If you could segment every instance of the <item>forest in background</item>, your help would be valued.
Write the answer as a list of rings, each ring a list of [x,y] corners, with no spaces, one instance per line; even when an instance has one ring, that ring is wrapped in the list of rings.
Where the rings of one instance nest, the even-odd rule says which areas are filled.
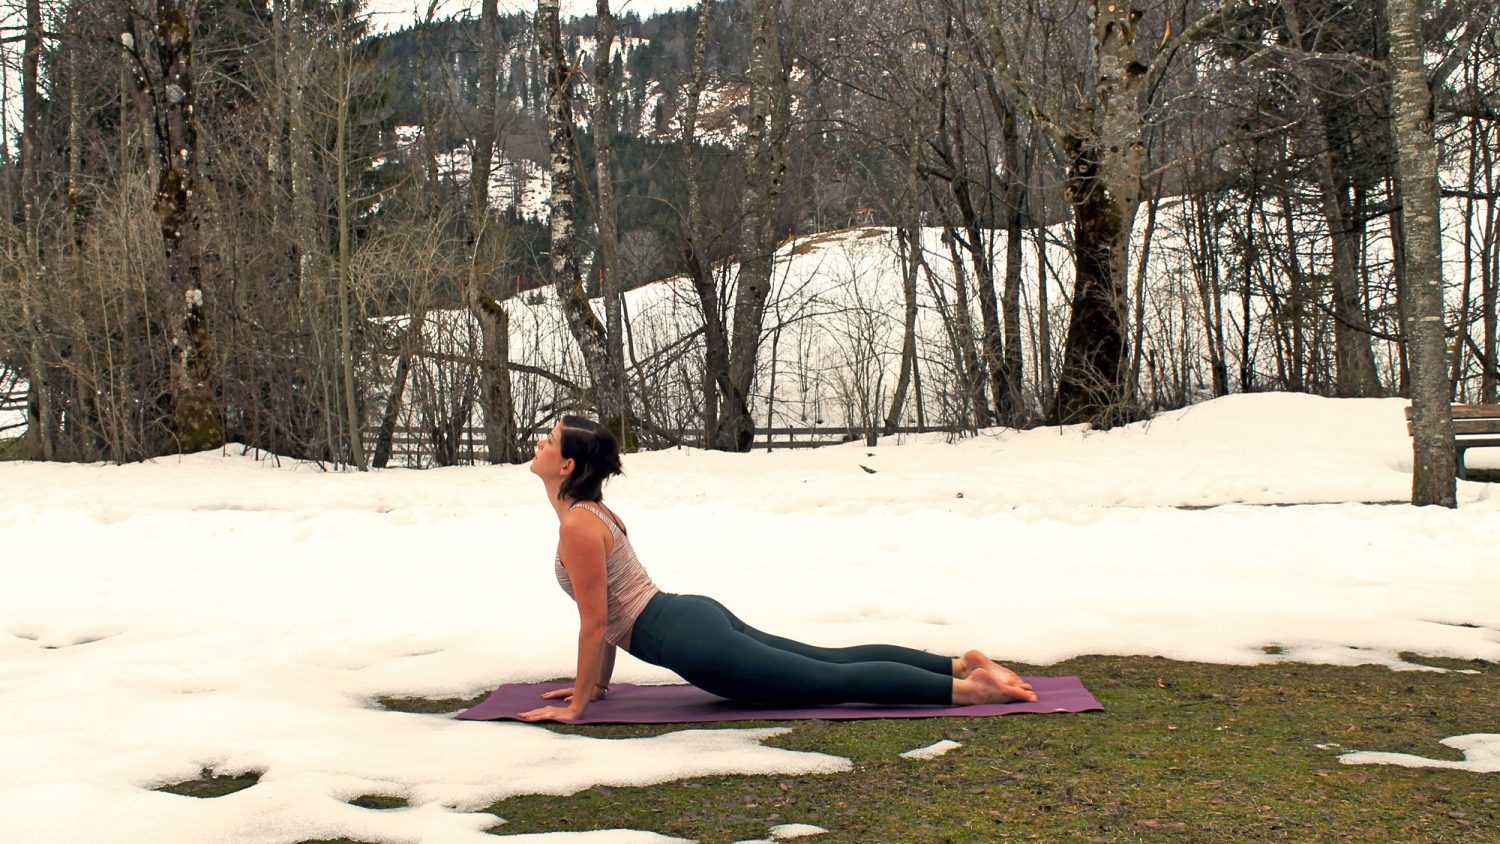
[[[523,460],[528,430],[569,407],[592,407],[634,444],[670,443],[642,386],[676,363],[702,419],[696,442],[730,450],[749,448],[774,251],[790,236],[868,224],[895,228],[907,294],[880,307],[915,325],[917,267],[940,260],[953,270],[938,309],[948,336],[943,376],[951,429],[1086,421],[1106,426],[1228,391],[1293,390],[1340,396],[1411,395],[1420,284],[1410,276],[1414,195],[1403,191],[1400,77],[1391,32],[1418,14],[1418,62],[1431,96],[1427,128],[1441,172],[1441,388],[1454,400],[1496,401],[1497,153],[1500,149],[1500,11],[1481,0],[1177,0],[1149,7],[1084,0],[713,2],[644,20],[602,14],[564,22],[546,0],[535,15],[500,16],[494,2],[389,35],[369,32],[357,0],[178,0],[11,3],[1,196],[1,382],[24,394],[25,437],[5,447],[13,457],[126,461],[231,442],[338,464],[379,465],[363,434],[425,398],[405,388],[423,367],[445,365],[468,374],[466,391],[424,411],[435,443],[478,418],[493,461]],[[699,329],[668,360],[627,361],[622,291],[674,273],[688,278]],[[527,371],[508,350],[510,299],[547,287],[586,366],[578,378]],[[455,309],[471,315],[464,348],[439,350],[423,342],[426,315]],[[896,427],[924,350],[908,331],[884,423]],[[1147,279],[1151,248],[1170,242],[1189,256],[1177,285]],[[1065,246],[1070,265],[1027,267],[1024,244]],[[1155,336],[1161,313],[1178,313],[1192,335]],[[529,172],[547,200],[532,210],[517,202]],[[942,249],[920,248],[922,228],[943,229]],[[543,383],[545,400],[515,394]],[[461,151],[461,175],[442,166]]]

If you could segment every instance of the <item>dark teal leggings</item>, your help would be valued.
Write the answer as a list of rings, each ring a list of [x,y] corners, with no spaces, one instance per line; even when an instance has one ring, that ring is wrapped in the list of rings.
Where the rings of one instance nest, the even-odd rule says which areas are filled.
[[[632,628],[629,652],[643,661],[669,669],[703,690],[739,702],[779,706],[813,706],[845,703],[950,705],[952,693],[951,659],[894,645],[866,645],[843,648],[821,648],[767,634],[745,624],[719,602],[703,596],[660,593],[652,598]]]

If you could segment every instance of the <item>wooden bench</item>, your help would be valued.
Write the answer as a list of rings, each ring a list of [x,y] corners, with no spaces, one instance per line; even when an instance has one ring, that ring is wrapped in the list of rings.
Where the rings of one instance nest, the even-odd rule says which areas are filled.
[[[1500,405],[1452,405],[1455,457],[1457,478],[1466,478],[1465,463],[1465,451],[1470,448],[1489,447],[1500,447]],[[1409,435],[1413,434],[1412,409],[1409,405],[1405,410]]]

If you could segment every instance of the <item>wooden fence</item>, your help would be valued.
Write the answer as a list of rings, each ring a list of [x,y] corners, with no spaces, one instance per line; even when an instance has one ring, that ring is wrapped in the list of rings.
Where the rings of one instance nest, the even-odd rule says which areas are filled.
[[[751,450],[797,449],[840,444],[865,439],[863,430],[829,427],[776,427],[757,429]],[[389,465],[422,468],[441,464],[437,459],[440,437],[430,430],[413,427],[398,427],[393,430]],[[483,428],[467,427],[459,430],[456,439],[450,446],[455,463],[462,465],[485,462],[486,445]],[[957,433],[951,426],[904,426],[895,428],[893,434],[944,433]],[[703,433],[697,429],[680,433],[681,444],[702,448]],[[378,429],[366,428],[363,432],[363,443],[367,454],[373,454],[379,435]],[[546,431],[537,429],[530,432],[530,437],[541,437]],[[670,447],[669,443],[662,442],[653,445]]]

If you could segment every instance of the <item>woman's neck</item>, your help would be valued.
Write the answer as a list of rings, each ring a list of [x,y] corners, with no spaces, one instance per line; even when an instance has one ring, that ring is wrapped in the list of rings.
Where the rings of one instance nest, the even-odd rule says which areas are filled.
[[[577,501],[573,498],[562,495],[560,491],[561,483],[546,483],[548,498],[560,520],[564,515]]]

